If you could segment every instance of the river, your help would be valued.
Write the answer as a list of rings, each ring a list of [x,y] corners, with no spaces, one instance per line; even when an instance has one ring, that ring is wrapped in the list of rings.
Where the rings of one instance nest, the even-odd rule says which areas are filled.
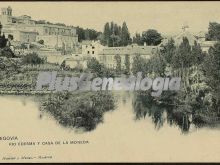
[[[54,119],[47,115],[40,118],[39,106],[33,97],[11,96],[0,96],[0,135],[9,136],[17,136],[20,141],[39,141],[48,142],[56,140],[64,141],[73,140],[82,140],[89,141],[89,144],[61,145],[29,146],[9,147],[7,141],[0,141],[0,149],[5,153],[0,153],[0,157],[13,155],[18,156],[24,155],[28,156],[39,155],[50,155],[54,159],[44,160],[38,160],[36,161],[63,162],[79,162],[83,161],[94,162],[152,162],[181,161],[185,162],[204,161],[220,161],[220,140],[219,142],[220,133],[219,129],[202,128],[198,129],[191,127],[189,133],[185,134],[181,132],[179,127],[174,125],[171,126],[165,122],[159,130],[154,128],[156,127],[149,117],[139,120],[135,120],[135,115],[132,106],[131,98],[127,98],[125,103],[122,98],[118,103],[116,110],[108,112],[104,115],[104,123],[98,124],[97,128],[89,132],[76,132],[76,130],[65,128],[57,123]],[[19,160],[22,162],[27,160]]]

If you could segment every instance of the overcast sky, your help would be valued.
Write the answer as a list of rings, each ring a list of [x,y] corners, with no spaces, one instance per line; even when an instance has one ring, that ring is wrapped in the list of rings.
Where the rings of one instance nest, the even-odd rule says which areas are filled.
[[[208,25],[210,21],[215,21],[220,23],[220,2],[0,2],[0,8],[10,6],[12,7],[14,16],[25,15],[30,15],[35,20],[44,19],[53,22],[58,22],[70,25],[91,28],[101,31],[103,31],[104,24],[108,21],[113,21],[121,25],[123,21],[125,21],[132,35],[136,32],[141,32],[150,28],[156,29],[163,34],[174,34],[180,32],[182,25],[187,24],[190,28],[189,30],[194,33],[201,31],[207,31]]]

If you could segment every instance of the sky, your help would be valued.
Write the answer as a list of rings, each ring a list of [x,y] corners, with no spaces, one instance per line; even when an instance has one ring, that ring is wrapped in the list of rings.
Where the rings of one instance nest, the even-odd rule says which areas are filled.
[[[109,2],[104,2],[0,2],[0,8],[4,7],[11,6],[13,10],[13,16],[30,15],[35,20],[45,20],[56,23],[57,22],[64,23],[68,25],[79,26],[86,28],[92,28],[99,31],[103,31],[104,23],[113,21],[121,26],[124,20],[126,22],[132,37],[137,31],[139,33],[148,29],[155,29],[165,35],[172,35],[181,32],[181,27],[184,25],[188,25],[190,29],[187,29],[193,33],[197,33],[201,31],[207,31],[209,22],[215,21],[220,23],[220,2],[158,2]]]

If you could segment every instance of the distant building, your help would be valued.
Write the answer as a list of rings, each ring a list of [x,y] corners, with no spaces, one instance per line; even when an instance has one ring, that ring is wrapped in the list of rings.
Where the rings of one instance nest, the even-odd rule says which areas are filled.
[[[152,57],[158,51],[158,47],[156,46],[139,46],[135,44],[130,45],[125,47],[104,47],[102,51],[99,54],[99,58],[98,60],[107,67],[110,68],[114,68],[116,67],[116,63],[115,56],[118,55],[121,57],[121,64],[122,68],[125,68],[125,61],[126,55],[129,59],[131,64],[133,63],[133,57],[135,57],[135,55],[139,55],[145,59],[148,59]]]
[[[82,54],[87,56],[94,57],[97,59],[98,59],[99,53],[103,50],[104,46],[100,44],[100,41],[92,41],[84,40],[86,41],[82,41],[81,46],[82,44]]]
[[[48,23],[45,21],[38,21],[32,20],[30,16],[25,15],[16,17],[12,15],[12,9],[13,8],[10,7],[6,8],[2,8],[1,11],[0,21],[3,25],[3,33],[8,34],[10,34],[14,36],[15,40],[22,42],[20,43],[27,42],[36,42],[40,40],[44,40],[44,45],[50,47],[55,48],[59,48],[72,49],[77,45],[78,41],[78,37],[76,33],[76,29],[74,27],[66,26],[63,24],[56,24]]]
[[[188,40],[190,45],[193,46],[195,42],[198,44],[200,44],[201,48],[203,52],[207,52],[208,53],[209,48],[215,46],[213,45],[217,42],[215,41],[206,41],[206,36],[207,32],[202,31],[201,30],[198,34],[194,35],[191,33],[185,28],[183,28],[183,31],[179,34],[177,36],[169,37],[164,38],[159,46],[162,47],[160,46],[166,45],[171,38],[173,38],[174,42],[175,42],[175,46],[179,46],[182,42],[183,41],[183,37],[186,37]],[[188,25],[187,28],[189,28]]]
[[[216,41],[205,41],[201,43],[200,44],[202,51],[208,53],[210,47],[212,47],[218,42]]]
[[[9,34],[13,35],[13,40],[16,42],[26,43],[35,42],[38,34],[38,32],[27,30],[20,28],[15,27],[17,26],[4,25],[3,28],[3,32],[5,35],[6,36],[11,35]]]
[[[174,36],[175,45],[178,46],[182,43],[184,37],[188,39],[190,45],[193,46],[195,42],[198,42],[197,38],[191,33],[186,29],[190,27],[187,26],[184,26],[182,27],[183,31],[175,37]]]

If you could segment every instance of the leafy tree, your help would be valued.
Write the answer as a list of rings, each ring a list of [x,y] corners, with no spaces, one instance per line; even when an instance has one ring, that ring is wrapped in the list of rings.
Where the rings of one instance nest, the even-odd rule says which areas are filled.
[[[122,69],[121,66],[121,59],[120,55],[116,54],[118,55],[115,55],[114,57],[116,61],[116,71],[119,75],[120,74]]]
[[[7,57],[7,58],[11,58],[16,57],[10,48],[8,47],[9,46],[5,47],[1,49],[0,50],[0,56]]]
[[[194,42],[194,45],[192,46],[192,50],[191,54],[192,58],[192,64],[197,66],[201,64],[203,62],[205,55],[204,51],[203,53],[202,50],[199,44],[196,43],[198,42]]]
[[[130,57],[127,53],[125,56],[125,73],[128,74],[130,73]]]
[[[203,65],[203,70],[206,77],[206,81],[208,85],[212,88],[212,93],[215,100],[215,106],[216,110],[219,109],[220,103],[220,85],[219,87],[220,81],[220,42],[216,43],[213,48],[211,47],[209,51],[209,55],[205,56],[205,59]]]
[[[183,68],[190,67],[192,63],[191,47],[187,38],[185,37],[183,37],[183,41],[177,49],[177,50],[175,54],[172,59],[172,66],[175,68]]]
[[[135,43],[139,45],[143,45],[142,38],[140,34],[138,33],[137,32],[133,38],[133,43]]]
[[[151,59],[148,60],[146,65],[147,67],[148,73],[150,73],[157,76],[164,76],[165,74],[166,62],[165,57],[159,54],[154,55]]]
[[[79,42],[81,42],[83,40],[97,40],[98,38],[101,34],[101,32],[99,32],[93,29],[87,29],[89,28],[84,29],[78,26],[76,28],[76,34],[77,32]]]
[[[158,30],[150,29],[148,30],[144,32],[143,32],[142,36],[142,40],[144,43],[145,41],[147,45],[156,45],[160,44],[162,39],[161,34],[156,31]]]
[[[206,40],[210,40],[219,41],[220,39],[220,24],[215,22],[211,22],[209,23],[208,34],[206,36]]]
[[[146,61],[138,54],[136,54],[133,59],[133,61],[131,70],[133,74],[137,74],[139,72],[145,72],[146,70],[146,65],[145,67]]]
[[[162,47],[161,53],[164,57],[167,63],[170,64],[172,63],[172,59],[175,54],[176,48],[174,44],[174,40],[171,38],[172,39],[168,40],[168,43]]]
[[[0,35],[0,48],[2,48],[6,47],[7,42],[7,38],[6,40],[4,33],[1,37]]]

